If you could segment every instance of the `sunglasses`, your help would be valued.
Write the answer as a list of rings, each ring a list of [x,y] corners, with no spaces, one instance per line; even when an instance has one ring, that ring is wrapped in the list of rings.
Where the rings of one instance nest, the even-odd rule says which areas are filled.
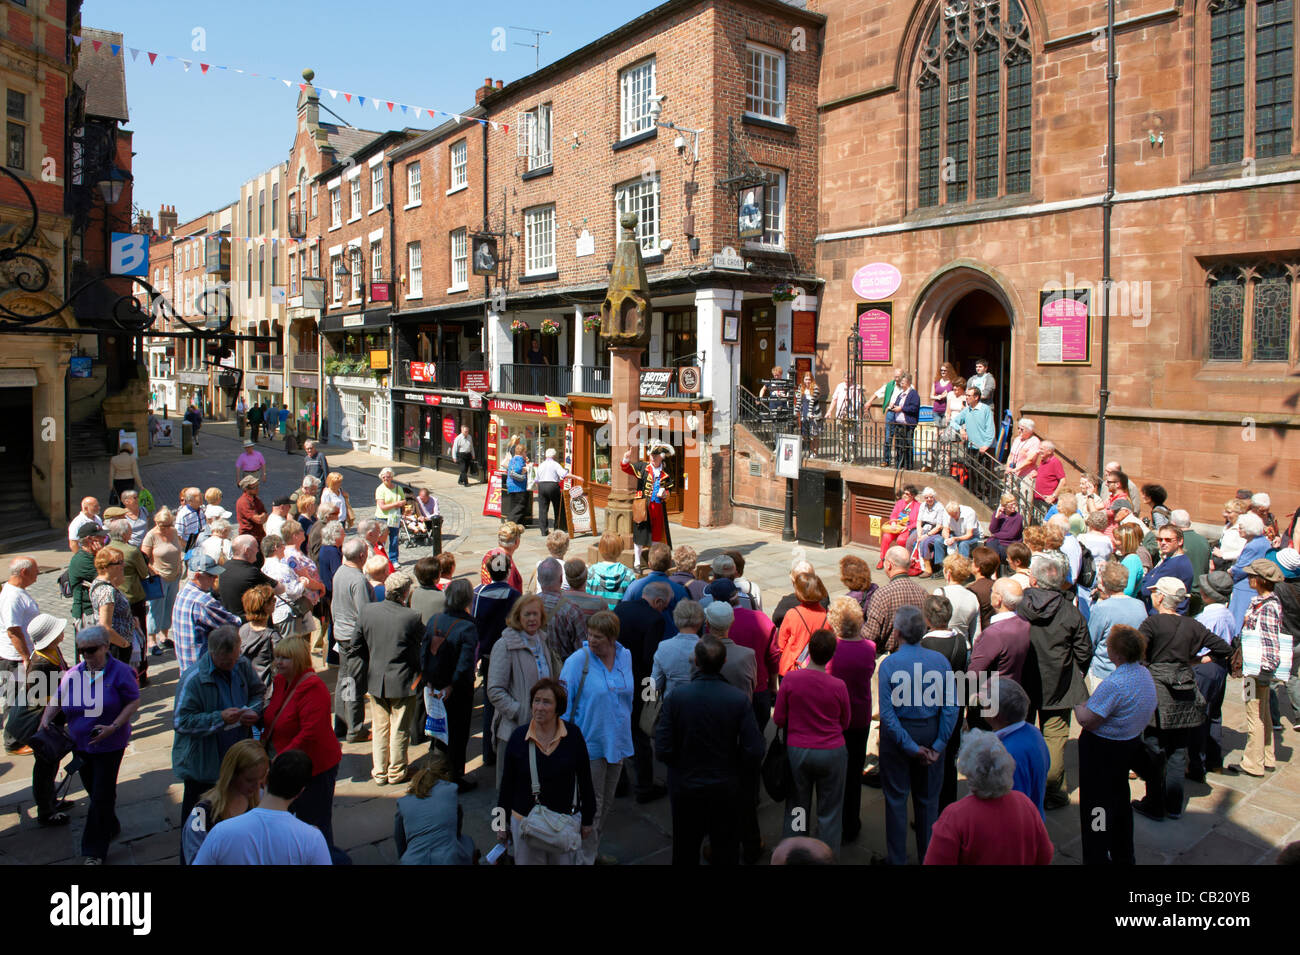
[[[1162,543],[1175,543],[1178,539],[1171,537],[1158,537],[1157,540]]]
[[[102,650],[107,650],[107,645],[98,645],[93,647],[79,648],[78,652],[82,657],[90,656]]]

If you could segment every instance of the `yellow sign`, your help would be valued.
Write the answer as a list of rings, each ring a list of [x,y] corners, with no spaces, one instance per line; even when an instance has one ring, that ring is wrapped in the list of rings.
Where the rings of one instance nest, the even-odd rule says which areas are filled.
[[[389,366],[389,356],[387,350],[375,350],[370,352],[370,365],[371,369],[387,370]]]
[[[872,515],[870,518],[870,536],[878,538],[881,536],[882,530],[882,518],[878,515]]]
[[[563,416],[562,410],[558,401],[551,400],[547,399],[546,404],[547,417],[552,418],[558,418]]]

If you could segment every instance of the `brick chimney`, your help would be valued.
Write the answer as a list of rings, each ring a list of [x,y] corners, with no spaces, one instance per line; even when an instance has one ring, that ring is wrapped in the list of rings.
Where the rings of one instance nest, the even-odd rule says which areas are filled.
[[[483,86],[477,89],[475,95],[475,100],[476,104],[481,102],[486,96],[493,92],[493,81],[491,77],[485,78]],[[496,88],[501,88],[499,83]]]
[[[498,90],[502,89],[504,84],[502,80],[495,80],[495,88]]]
[[[159,235],[165,236],[172,235],[177,227],[178,221],[178,217],[174,206],[160,205],[158,216]]]
[[[142,212],[137,217],[136,229],[138,233],[149,235],[154,235],[154,230],[153,226],[154,220],[151,214]]]

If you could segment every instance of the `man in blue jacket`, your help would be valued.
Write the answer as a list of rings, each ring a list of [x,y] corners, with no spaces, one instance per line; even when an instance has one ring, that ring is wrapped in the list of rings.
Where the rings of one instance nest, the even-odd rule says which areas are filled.
[[[174,710],[173,771],[183,783],[181,822],[183,828],[191,810],[205,792],[216,784],[224,755],[229,748],[241,740],[251,738],[251,727],[259,721],[264,705],[265,687],[248,658],[241,655],[239,632],[234,626],[225,625],[213,629],[208,637],[208,650],[183,676],[178,687]]]
[[[920,405],[919,395],[912,385],[912,377],[905,373],[899,380],[899,385],[894,390],[885,412],[887,422],[893,425],[892,446],[886,448],[886,466],[889,466],[891,455],[901,469],[908,470],[912,469],[913,434],[917,425]]]
[[[944,770],[943,752],[955,728],[959,711],[950,663],[941,653],[918,646],[926,628],[921,610],[907,605],[896,612],[892,627],[899,640],[899,649],[888,655],[879,667],[880,753],[880,776],[886,803],[887,858],[890,865],[905,865],[907,861],[908,796],[910,791],[914,809],[918,860],[924,860],[937,811]]]

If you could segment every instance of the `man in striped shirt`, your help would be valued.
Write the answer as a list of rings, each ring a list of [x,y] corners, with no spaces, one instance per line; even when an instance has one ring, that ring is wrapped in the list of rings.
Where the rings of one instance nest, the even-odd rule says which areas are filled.
[[[202,493],[198,487],[188,487],[182,493],[182,506],[176,511],[176,529],[184,550],[190,548],[192,538],[198,535],[207,524],[203,514]]]
[[[224,608],[212,591],[216,579],[224,570],[208,554],[199,554],[190,559],[188,566],[192,576],[176,597],[171,621],[172,631],[180,674],[184,674],[206,650],[208,637],[212,630],[223,625],[241,626],[242,620]]]

